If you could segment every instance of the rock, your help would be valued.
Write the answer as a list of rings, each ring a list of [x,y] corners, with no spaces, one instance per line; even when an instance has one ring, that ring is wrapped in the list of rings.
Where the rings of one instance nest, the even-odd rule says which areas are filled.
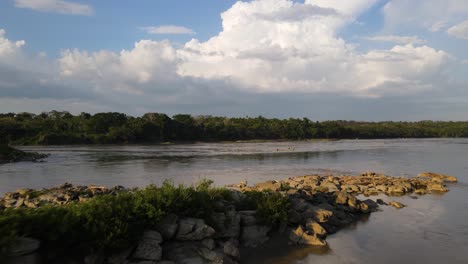
[[[155,239],[142,239],[139,243],[135,251],[132,256],[132,258],[139,260],[144,260],[157,261],[161,259],[162,255],[162,249],[160,246],[160,241]]]
[[[41,257],[38,253],[34,253],[34,254],[25,255],[12,257],[6,259],[2,259],[1,263],[8,264],[39,264],[44,263],[41,261]]]
[[[334,183],[325,181],[320,184],[320,187],[325,188],[327,188],[327,191],[322,191],[325,192],[336,192],[340,190],[338,188]]]
[[[389,202],[388,205],[390,205],[394,207],[399,209],[405,207],[405,205],[399,202],[393,201]]]
[[[376,202],[377,200],[377,204],[382,205],[387,205],[387,203],[386,203],[381,199],[377,199]]]
[[[129,261],[126,260],[130,257],[130,256],[134,248],[135,247],[131,247],[124,250],[118,252],[111,255],[107,258],[107,263],[110,264],[123,264]]]
[[[320,223],[324,223],[328,221],[333,215],[333,211],[319,207],[320,206],[313,206],[313,207],[302,214],[302,215],[304,219],[311,218]]]
[[[8,250],[7,253],[8,256],[18,256],[27,255],[32,253],[38,250],[40,246],[40,241],[32,238],[25,237],[21,237],[16,239]]]
[[[237,246],[234,242],[230,241],[228,241],[224,243],[223,250],[224,254],[225,254],[232,257],[236,259],[239,259],[240,257],[240,252]]]
[[[221,253],[210,250],[203,246],[200,241],[188,241],[180,242],[171,242],[165,243],[164,248],[164,252],[165,258],[178,264],[198,264],[219,263],[223,263],[223,254]]]
[[[215,234],[215,230],[211,227],[205,224],[205,222],[203,219],[189,218],[185,218],[180,220],[178,229],[177,233],[175,237],[177,240],[181,240],[185,241],[189,240],[200,240],[211,237]]]
[[[158,230],[165,240],[168,240],[172,239],[175,235],[178,229],[178,221],[179,219],[177,215],[173,214],[168,214],[168,215],[164,217],[161,221],[156,227],[157,231]]]
[[[213,250],[214,249],[216,245],[214,240],[210,238],[209,239],[205,239],[201,241],[201,244],[205,247],[211,250]]]
[[[240,211],[238,212],[240,216],[242,226],[248,226],[257,224],[257,219],[256,214],[258,213],[254,210],[250,210],[248,211]]]
[[[274,191],[278,191],[280,190],[282,186],[280,182],[276,181],[269,181],[265,182],[256,184],[254,188],[259,191],[269,190]]]
[[[323,240],[314,235],[311,235],[306,232],[302,226],[298,226],[295,230],[291,230],[289,237],[292,242],[296,244],[304,244],[318,246],[325,246],[327,245],[326,241]]]
[[[444,184],[433,182],[431,182],[427,184],[427,191],[443,192],[447,192],[449,190],[442,185]]]
[[[96,255],[92,254],[94,255],[89,255],[84,258],[84,263],[87,264],[103,264],[105,261],[105,257],[101,255]]]
[[[142,237],[143,240],[154,240],[156,243],[161,244],[163,241],[163,239],[160,233],[156,231],[152,230],[145,230]]]
[[[444,181],[451,182],[456,182],[458,181],[456,177],[447,175],[430,172],[424,172],[417,175],[420,177],[432,178],[432,179],[436,178],[440,179]]]
[[[240,233],[240,226],[241,218],[240,214],[234,210],[230,210],[224,213],[214,213],[210,216],[213,223],[213,226],[217,232],[216,237],[224,238],[228,238],[232,237],[235,238],[239,237]]]
[[[310,218],[306,220],[306,224],[305,226],[306,230],[313,234],[314,234],[319,237],[324,237],[327,235],[327,231],[318,223],[312,219],[311,220]]]
[[[379,206],[378,205],[377,203],[370,199],[367,199],[361,202],[365,204],[368,206],[368,210],[372,212],[375,212]]]
[[[268,234],[269,230],[270,232],[270,227],[261,225],[253,225],[249,226],[245,226],[242,228],[241,235],[241,239],[243,244],[247,247],[256,247],[261,244],[265,242],[269,239]]]
[[[288,213],[288,222],[291,224],[300,224],[302,222],[302,218],[301,214],[294,210],[289,210]]]

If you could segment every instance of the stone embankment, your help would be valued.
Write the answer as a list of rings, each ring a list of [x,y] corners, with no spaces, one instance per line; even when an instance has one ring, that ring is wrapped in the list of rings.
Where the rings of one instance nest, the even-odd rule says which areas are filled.
[[[448,191],[446,183],[458,182],[456,177],[433,173],[422,173],[413,178],[387,176],[370,172],[357,176],[339,176],[317,175],[300,176],[278,181],[269,181],[248,186],[246,182],[235,185],[226,186],[239,203],[246,191],[270,191],[280,193],[289,200],[288,219],[280,228],[280,232],[286,232],[292,244],[304,244],[320,247],[327,246],[326,237],[329,235],[371,213],[379,210],[379,206],[391,206],[402,209],[404,205],[399,202],[356,198],[357,195],[370,196],[384,194],[388,197],[409,194],[423,194]],[[256,211],[241,211],[235,202],[224,203],[222,211],[212,213],[209,219],[183,218],[173,214],[167,215],[154,230],[147,230],[135,246],[109,256],[99,255],[91,255],[84,258],[83,262],[96,264],[133,263],[147,264],[152,263],[236,263],[240,261],[242,247],[256,247],[268,241],[273,229],[259,221]],[[0,201],[0,210],[11,207],[17,208],[26,207],[35,208],[49,204],[63,205],[76,202],[84,202],[97,195],[131,191],[122,187],[107,188],[98,186],[75,186],[68,183],[58,187],[39,191],[28,189],[6,194]],[[41,243],[33,238],[20,238],[9,253],[18,261],[30,260],[34,264],[35,254]]]

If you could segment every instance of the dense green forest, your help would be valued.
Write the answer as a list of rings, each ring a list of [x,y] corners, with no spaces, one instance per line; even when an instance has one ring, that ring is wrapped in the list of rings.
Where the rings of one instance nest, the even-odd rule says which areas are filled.
[[[152,143],[182,141],[224,141],[262,139],[266,140],[287,139],[291,140],[312,139],[341,139],[408,138],[455,137],[468,137],[468,122],[439,122],[431,121],[409,122],[368,122],[346,121],[331,121],[315,122],[306,118],[270,119],[259,117],[232,118],[208,116],[195,116],[180,114],[172,117],[159,113],[147,113],[140,117],[134,117],[121,113],[100,113],[94,114],[82,113],[78,115],[73,115],[67,112],[52,111],[39,114],[25,113],[12,113],[0,114],[0,143],[16,145],[29,144],[97,144],[120,143]]]

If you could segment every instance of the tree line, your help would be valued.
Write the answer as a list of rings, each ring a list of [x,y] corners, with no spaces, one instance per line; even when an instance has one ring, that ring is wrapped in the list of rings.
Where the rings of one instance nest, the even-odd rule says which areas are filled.
[[[184,141],[227,141],[260,139],[261,140],[293,140],[316,139],[361,139],[394,138],[430,138],[453,137],[468,137],[468,122],[436,121],[402,122],[387,121],[383,122],[333,121],[312,121],[307,118],[292,118],[286,119],[266,118],[261,116],[253,117],[234,118],[210,116],[193,116],[185,114],[178,114],[171,117],[161,113],[147,113],[140,117],[135,117],[115,112],[90,114],[86,113],[75,115],[62,111],[52,111],[39,114],[27,113],[8,113],[0,114],[0,143],[16,145],[37,144],[41,145],[82,144],[154,143]]]

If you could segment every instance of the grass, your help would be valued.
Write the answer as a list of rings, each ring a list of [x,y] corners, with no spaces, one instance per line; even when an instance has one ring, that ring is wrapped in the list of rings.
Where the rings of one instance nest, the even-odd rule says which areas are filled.
[[[14,209],[10,208],[0,211],[0,252],[5,252],[17,236],[25,236],[31,237],[41,240],[43,248],[58,251],[66,251],[71,249],[75,252],[85,253],[108,251],[123,248],[134,243],[140,236],[144,230],[154,228],[165,215],[172,213],[182,216],[202,218],[208,220],[211,213],[215,211],[221,211],[225,208],[218,208],[217,201],[224,200],[232,202],[231,191],[224,188],[217,188],[212,186],[212,182],[204,180],[195,186],[175,185],[167,181],[160,187],[151,185],[144,189],[118,193],[114,195],[105,195],[97,196],[84,203],[74,203],[63,206],[48,205],[36,209],[26,208]],[[265,224],[274,225],[287,222],[287,199],[276,193],[268,192],[248,192],[240,203],[240,207],[257,210],[260,218]]]

